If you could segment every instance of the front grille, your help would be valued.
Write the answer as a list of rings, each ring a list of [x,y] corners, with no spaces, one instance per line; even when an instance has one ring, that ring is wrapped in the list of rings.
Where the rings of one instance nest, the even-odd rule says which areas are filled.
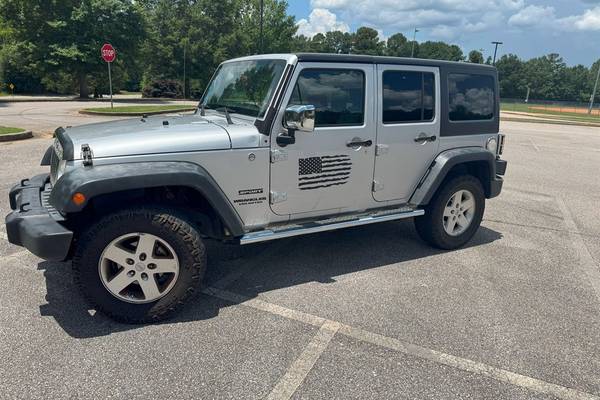
[[[50,204],[49,200],[52,189],[52,184],[46,183],[40,195],[41,204],[56,221],[64,221],[65,219],[59,211]]]

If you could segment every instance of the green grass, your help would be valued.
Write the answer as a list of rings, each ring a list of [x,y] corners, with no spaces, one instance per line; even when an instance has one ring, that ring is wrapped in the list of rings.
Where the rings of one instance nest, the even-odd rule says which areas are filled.
[[[82,111],[96,112],[105,113],[127,113],[138,114],[158,112],[170,112],[183,111],[190,110],[196,108],[192,105],[149,105],[145,106],[121,106],[112,108],[108,107],[94,108],[87,108]]]
[[[0,126],[0,135],[16,133],[23,132],[24,130],[20,128],[6,127],[4,127]]]
[[[523,112],[550,119],[575,121],[582,122],[596,122],[600,123],[600,112],[598,109],[594,109],[591,115],[573,112],[563,112],[556,110],[551,110],[543,109],[544,105],[536,104],[514,103],[501,103],[501,111],[508,111]]]

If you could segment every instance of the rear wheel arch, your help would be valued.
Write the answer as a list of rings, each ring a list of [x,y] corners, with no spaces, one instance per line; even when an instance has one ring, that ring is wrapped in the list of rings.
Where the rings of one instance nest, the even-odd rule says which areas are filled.
[[[438,155],[419,184],[412,196],[409,202],[414,205],[423,206],[427,205],[447,181],[458,176],[470,175],[478,179],[482,185],[486,197],[490,197],[491,193],[491,182],[495,176],[495,155],[485,149],[478,147],[470,147],[447,150]]]

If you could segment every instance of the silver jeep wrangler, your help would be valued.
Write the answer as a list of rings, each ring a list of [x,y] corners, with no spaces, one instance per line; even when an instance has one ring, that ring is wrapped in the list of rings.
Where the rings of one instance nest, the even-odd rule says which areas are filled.
[[[10,191],[11,214],[6,217],[8,239],[46,260],[72,260],[76,280],[95,308],[120,321],[138,323],[160,320],[173,314],[200,286],[206,267],[205,240],[218,240],[241,245],[324,231],[414,217],[417,232],[427,242],[441,249],[455,249],[467,243],[479,228],[487,199],[500,195],[507,162],[501,160],[504,136],[499,134],[499,104],[497,71],[491,66],[426,60],[330,54],[280,54],[247,57],[224,62],[216,71],[195,114],[135,119],[56,130],[56,140],[46,153],[41,164],[50,166],[50,173],[23,180]]]

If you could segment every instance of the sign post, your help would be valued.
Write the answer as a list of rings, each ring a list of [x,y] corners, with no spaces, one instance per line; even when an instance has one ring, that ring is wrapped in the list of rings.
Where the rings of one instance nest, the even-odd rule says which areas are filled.
[[[114,108],[113,101],[112,78],[111,73],[111,63],[115,61],[116,57],[116,52],[112,45],[107,43],[103,45],[101,49],[101,53],[103,60],[107,63],[108,67],[109,83],[110,90],[111,108]]]
[[[10,82],[9,87],[10,88],[12,97],[14,97],[14,90],[15,86],[12,82],[11,84]]]

